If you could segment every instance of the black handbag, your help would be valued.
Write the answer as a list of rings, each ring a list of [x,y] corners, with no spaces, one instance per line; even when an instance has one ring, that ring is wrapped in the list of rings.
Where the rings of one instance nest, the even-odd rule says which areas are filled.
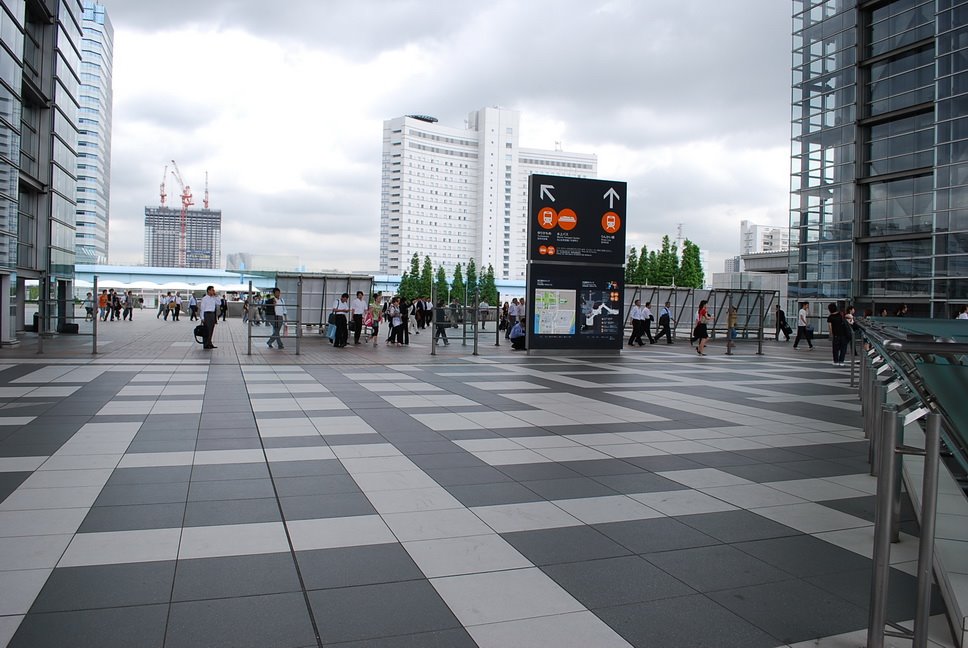
[[[331,312],[328,318],[328,324],[336,325],[336,314]]]

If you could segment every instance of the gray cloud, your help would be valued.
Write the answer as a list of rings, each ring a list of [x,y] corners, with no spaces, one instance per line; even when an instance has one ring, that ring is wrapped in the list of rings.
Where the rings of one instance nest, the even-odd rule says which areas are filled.
[[[401,92],[380,94],[375,102],[353,104],[353,88],[332,88],[348,109],[373,120],[373,132],[351,133],[352,147],[311,152],[320,159],[339,154],[341,165],[323,164],[299,171],[309,188],[284,191],[260,188],[259,194],[229,178],[219,178],[218,203],[227,217],[223,251],[256,251],[274,230],[273,244],[317,267],[375,268],[379,241],[380,120],[415,112],[431,114],[458,128],[469,111],[495,104],[563,123],[565,149],[599,153],[600,169],[616,166],[602,154],[605,147],[623,147],[643,160],[655,160],[666,150],[715,142],[739,154],[789,146],[790,4],[766,0],[685,0],[678,2],[547,0],[486,3],[419,0],[294,1],[270,6],[254,0],[219,0],[203,3],[175,0],[167,3],[123,2],[108,7],[117,32],[173,31],[187,27],[240,30],[284,44],[327,51],[357,63],[374,63],[380,56],[416,45],[432,60],[431,69],[413,76]],[[787,169],[747,169],[727,158],[718,174],[705,171],[705,165],[681,154],[676,164],[629,171],[630,231],[646,239],[673,232],[681,221],[688,236],[717,257],[736,253],[739,220],[753,214],[771,214],[785,221]],[[114,140],[115,162],[112,187],[112,252],[136,261],[141,252],[138,221],[145,205],[156,202],[161,169],[167,158],[202,161],[208,153],[199,141],[174,135],[197,132],[215,119],[198,98],[180,97],[170,89],[133,97],[116,86],[116,133],[130,132],[119,124],[142,125],[172,134],[164,143]],[[298,88],[288,88],[289,95],[267,91],[265,100],[279,103],[279,119],[287,119],[287,103],[298,100]],[[266,160],[253,150],[253,164],[297,164],[291,160]],[[406,63],[389,56],[388,64],[409,75]]]

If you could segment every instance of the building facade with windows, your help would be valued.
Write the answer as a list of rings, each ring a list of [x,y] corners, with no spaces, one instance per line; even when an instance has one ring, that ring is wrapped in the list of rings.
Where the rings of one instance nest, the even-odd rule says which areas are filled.
[[[39,313],[42,330],[63,330],[73,316],[72,290],[75,259],[76,173],[78,138],[82,6],[80,0],[0,0],[0,342],[12,343],[15,333],[26,325],[25,302],[27,280],[39,281]]]
[[[113,29],[105,7],[89,0],[83,0],[80,80],[78,134],[76,237],[76,252],[78,264],[107,263],[109,258],[109,234],[112,104]]]
[[[595,155],[520,148],[520,113],[498,108],[486,108],[470,113],[464,129],[441,125],[432,117],[413,115],[384,121],[381,206],[380,273],[399,274],[409,269],[411,255],[430,256],[435,265],[442,264],[450,272],[457,263],[464,265],[472,257],[480,269],[492,265],[497,279],[524,280],[526,265],[526,221],[528,176],[533,173],[593,178],[597,176],[597,159]]]
[[[784,251],[789,249],[789,241],[790,229],[785,226],[781,227],[769,225],[758,225],[744,219],[741,223],[741,248],[741,255]]]
[[[908,304],[912,314],[950,318],[955,307],[968,301],[968,0],[794,0],[791,243],[799,249],[790,257],[790,297],[798,300],[850,301],[862,308]]]
[[[218,269],[221,263],[221,210],[211,209],[187,209],[183,223],[180,209],[164,207],[146,207],[144,226],[144,265],[155,267]]]

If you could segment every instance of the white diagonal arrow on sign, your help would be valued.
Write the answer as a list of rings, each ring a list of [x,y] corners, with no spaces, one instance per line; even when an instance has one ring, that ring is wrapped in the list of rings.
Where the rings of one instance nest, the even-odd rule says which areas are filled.
[[[555,202],[555,199],[550,190],[555,188],[553,185],[545,185],[540,185],[540,190],[539,194],[542,199],[546,197],[552,202]]]
[[[614,200],[621,200],[619,195],[614,188],[610,188],[604,195],[603,198],[609,198],[609,209],[613,208]]]

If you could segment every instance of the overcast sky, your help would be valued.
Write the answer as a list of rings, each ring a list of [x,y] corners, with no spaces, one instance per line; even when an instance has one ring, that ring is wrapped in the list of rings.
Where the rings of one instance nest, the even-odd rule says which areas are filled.
[[[629,182],[628,243],[652,247],[682,224],[684,235],[709,252],[709,272],[722,272],[722,260],[739,252],[739,221],[784,225],[788,221],[791,5],[785,0],[612,0],[545,0],[474,2],[459,0],[290,0],[281,4],[252,0],[167,1],[103,0],[115,27],[110,262],[142,264],[144,206],[159,204],[159,185],[166,162],[174,158],[200,207],[207,169],[212,207],[223,209],[222,258],[235,251],[298,255],[306,269],[372,270],[378,267],[382,130],[383,120],[411,113],[433,114],[444,124],[460,128],[470,111],[493,105],[521,111],[521,146],[552,149],[559,140],[565,150],[598,154],[599,177]],[[169,205],[179,206],[178,189],[168,176]]]

